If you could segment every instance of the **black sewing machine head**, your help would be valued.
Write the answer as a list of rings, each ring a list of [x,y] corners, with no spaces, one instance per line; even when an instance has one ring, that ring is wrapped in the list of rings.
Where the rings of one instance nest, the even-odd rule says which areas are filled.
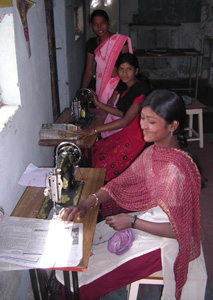
[[[69,142],[63,142],[58,145],[56,149],[55,160],[55,165],[57,170],[60,170],[61,177],[62,183],[62,195],[69,192],[75,185],[75,179],[74,175],[75,167],[77,166],[81,159],[81,151],[78,146],[73,143]]]
[[[76,98],[80,101],[81,105],[86,105],[86,106],[88,110],[90,106],[93,105],[93,95],[91,91],[89,90],[91,89],[86,88],[82,88],[78,90],[76,94]]]
[[[81,151],[79,147],[73,143],[69,142],[62,142],[57,146],[55,156],[55,167],[51,173],[47,176],[46,183],[46,188],[44,192],[45,196],[49,196],[49,197],[53,202],[55,208],[57,203],[63,203],[67,202],[73,198],[73,194],[72,193],[75,188],[76,184],[74,175],[75,169],[78,165],[81,159]]]
[[[76,93],[76,97],[72,100],[71,105],[71,112],[74,117],[75,121],[81,124],[83,124],[85,120],[86,119],[91,117],[92,116],[93,116],[88,108],[95,107],[93,103],[93,95],[91,91],[87,88],[80,88]]]

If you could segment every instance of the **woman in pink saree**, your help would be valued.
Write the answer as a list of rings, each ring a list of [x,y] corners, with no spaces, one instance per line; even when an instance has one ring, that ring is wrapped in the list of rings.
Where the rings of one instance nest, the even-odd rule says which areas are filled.
[[[96,62],[96,93],[98,96],[100,101],[106,104],[110,98],[109,104],[114,106],[118,100],[117,94],[113,93],[119,81],[117,70],[115,64],[119,56],[119,54],[128,52],[132,53],[132,47],[130,38],[124,35],[118,34],[114,34],[109,31],[109,18],[106,12],[102,10],[95,10],[91,16],[91,24],[93,31],[96,35],[96,37],[92,38],[87,41],[86,48],[87,55],[85,71],[83,75],[83,78],[81,87],[84,88],[88,87],[91,81],[93,73],[93,69],[94,61]],[[119,118],[108,114],[105,123],[108,123]],[[105,132],[101,134],[103,138],[112,134],[117,131],[111,132]]]

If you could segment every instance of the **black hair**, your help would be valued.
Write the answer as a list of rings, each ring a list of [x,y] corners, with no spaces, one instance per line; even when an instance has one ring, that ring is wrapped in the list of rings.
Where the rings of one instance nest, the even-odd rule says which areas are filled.
[[[157,115],[165,120],[167,124],[170,124],[174,121],[178,121],[179,125],[173,134],[177,136],[177,140],[182,150],[188,153],[198,167],[200,173],[202,174],[201,166],[197,157],[191,153],[188,147],[187,137],[184,129],[186,125],[186,111],[184,102],[182,98],[178,96],[175,92],[168,90],[158,89],[153,91],[149,94],[141,105],[142,109],[145,107],[149,106]],[[204,185],[205,180],[201,175],[202,181],[202,188]]]
[[[93,19],[97,16],[101,16],[109,23],[110,20],[108,15],[104,10],[98,9],[94,11],[93,12],[90,17],[90,22],[93,22]]]
[[[176,135],[179,143],[182,149],[188,148],[188,145],[184,129],[186,124],[186,112],[184,103],[182,99],[175,92],[168,90],[163,90],[157,89],[150,93],[142,104],[142,108],[148,106],[150,106],[153,111],[160,117],[164,119],[167,123],[167,124],[171,124],[174,121],[178,121],[179,125],[175,131],[174,130],[174,135]]]
[[[120,54],[116,62],[116,66],[118,69],[120,65],[124,63],[128,63],[137,69],[139,69],[139,62],[137,58],[134,54],[128,53],[122,53],[124,54]],[[139,71],[136,76],[137,79],[142,82],[148,87],[149,85],[149,93],[152,89],[153,91],[153,88],[149,79],[149,78],[144,75],[142,75]],[[120,80],[120,85],[126,88],[126,84],[124,83]],[[120,95],[122,90],[119,91]],[[117,91],[117,88],[116,89]]]
[[[128,53],[122,53],[124,54],[120,54],[116,62],[116,67],[118,68],[121,64],[126,63],[128,63],[136,68],[140,69],[139,68],[139,63],[137,58],[134,54]]]

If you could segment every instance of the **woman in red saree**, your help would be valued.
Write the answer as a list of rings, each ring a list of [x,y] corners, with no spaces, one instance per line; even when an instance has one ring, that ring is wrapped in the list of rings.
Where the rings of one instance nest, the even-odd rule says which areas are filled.
[[[120,214],[106,218],[106,222],[97,224],[97,230],[102,226],[102,232],[112,229],[119,231],[132,229],[136,236],[131,248],[126,252],[115,259],[122,262],[118,265],[114,264],[110,267],[115,255],[111,253],[107,257],[108,265],[103,267],[107,270],[105,275],[102,268],[97,266],[96,248],[102,249],[103,265],[107,255],[106,244],[99,236],[99,245],[94,245],[92,263],[88,269],[90,279],[84,280],[88,274],[83,274],[80,280],[80,295],[85,299],[94,299],[102,296],[112,290],[142,278],[144,274],[143,266],[140,265],[140,260],[150,251],[140,251],[141,247],[149,243],[152,254],[157,248],[161,249],[161,259],[164,282],[162,300],[190,300],[204,300],[207,275],[201,247],[200,234],[200,211],[199,202],[201,186],[201,178],[199,170],[187,148],[187,142],[184,134],[185,118],[186,114],[183,101],[173,92],[165,90],[156,90],[148,95],[142,106],[141,117],[141,127],[143,131],[145,140],[155,144],[145,149],[142,153],[127,170],[109,182],[95,194],[91,195],[76,207],[61,209],[60,216],[63,221],[70,222],[76,215],[79,221],[90,208],[112,199],[125,209],[135,211],[131,214]],[[86,294],[94,284],[97,288],[93,294],[86,297]],[[115,285],[109,286],[106,279],[109,273]],[[138,238],[145,233],[147,235],[138,247],[137,245]],[[96,235],[94,242],[98,243]],[[154,271],[159,270],[159,264]],[[134,264],[137,257],[137,265]],[[144,217],[148,213],[149,217]]]
[[[96,95],[94,93],[94,104],[109,113],[119,116],[119,119],[103,125],[98,126],[94,129],[83,130],[80,134],[82,137],[92,135],[96,132],[100,133],[116,129],[123,128],[121,131],[115,133],[104,139],[97,141],[92,149],[92,163],[93,167],[106,169],[106,174],[105,181],[109,181],[124,171],[135,159],[139,155],[143,149],[145,144],[139,122],[140,118],[140,106],[143,100],[150,90],[150,86],[148,82],[138,80],[136,76],[138,74],[139,68],[138,60],[133,54],[125,53],[120,56],[117,62],[118,73],[121,81],[120,82],[116,89],[117,93],[120,94],[116,107],[109,106],[100,102]],[[125,210],[123,210],[113,201],[102,204],[102,219],[109,215],[114,215]]]
[[[92,29],[96,36],[96,37],[88,39],[86,46],[86,52],[87,54],[85,71],[83,75],[83,78],[81,87],[84,88],[88,87],[92,78],[94,61],[95,61],[96,65],[96,85],[95,89],[100,101],[106,103],[111,97],[110,104],[116,104],[117,98],[115,93],[113,96],[114,89],[117,85],[119,81],[119,77],[117,73],[116,62],[120,54],[128,52],[132,53],[132,47],[130,38],[124,35],[118,34],[114,34],[109,31],[109,18],[106,12],[102,10],[96,10],[92,13],[90,21]],[[109,113],[104,123],[110,122],[118,118],[117,116],[111,115]],[[112,131],[108,132],[104,132],[101,137],[105,137],[113,133]]]

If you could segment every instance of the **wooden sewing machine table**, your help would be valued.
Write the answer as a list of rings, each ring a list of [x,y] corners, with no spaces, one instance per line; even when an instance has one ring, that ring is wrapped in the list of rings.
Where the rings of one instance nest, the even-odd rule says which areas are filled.
[[[82,219],[83,225],[83,256],[82,260],[77,267],[68,267],[63,268],[64,273],[65,287],[66,300],[71,300],[70,286],[69,275],[69,271],[72,271],[72,275],[74,291],[74,299],[77,300],[79,299],[78,287],[78,276],[77,272],[82,272],[87,269],[93,237],[96,224],[97,220],[98,210],[98,205],[96,208],[88,210],[88,212],[84,219]],[[23,217],[36,218],[39,212],[41,207],[44,200],[44,188],[36,187],[27,187],[12,213],[12,216],[19,217]],[[80,202],[90,195],[90,194],[94,193],[103,186],[104,182],[105,174],[105,169],[97,168],[76,168],[75,179],[84,181],[84,186],[80,198]],[[31,269],[30,272],[31,281],[35,300],[48,300],[48,288],[45,284],[44,280],[45,270],[37,269]],[[78,222],[76,219],[74,222]]]
[[[88,162],[89,162],[87,166],[90,167],[92,166],[92,161],[91,148],[94,144],[97,138],[98,134],[94,132],[94,135],[86,137],[85,139],[69,140],[71,139],[51,139],[45,140],[43,139],[39,140],[39,145],[42,146],[54,146],[54,147],[58,146],[61,142],[68,141],[75,143],[82,151],[82,154],[85,155],[85,151],[87,148]],[[94,114],[94,117],[92,117],[86,120],[86,123],[83,129],[94,128],[99,125],[103,124],[106,117],[107,113],[102,110],[94,108],[90,108],[90,112]],[[67,124],[72,123],[71,109],[68,107],[64,109],[64,110],[56,121],[55,123],[60,124]],[[85,166],[84,163],[83,166]]]

